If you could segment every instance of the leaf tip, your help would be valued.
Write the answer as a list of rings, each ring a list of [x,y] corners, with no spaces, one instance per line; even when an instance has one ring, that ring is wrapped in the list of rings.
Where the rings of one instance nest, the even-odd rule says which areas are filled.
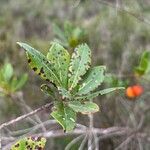
[[[21,42],[16,42],[18,46],[19,45],[21,48],[23,45],[23,43]]]
[[[21,45],[21,42],[15,42],[19,45]]]

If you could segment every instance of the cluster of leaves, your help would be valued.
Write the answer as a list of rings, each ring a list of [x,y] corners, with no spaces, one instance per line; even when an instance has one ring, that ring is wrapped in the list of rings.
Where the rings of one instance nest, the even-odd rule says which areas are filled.
[[[10,63],[6,63],[1,67],[0,72],[0,95],[3,96],[8,95],[15,92],[19,90],[24,86],[26,82],[28,77],[27,74],[24,74],[18,78],[16,76],[14,73],[14,71],[12,65]]]
[[[147,76],[150,72],[150,51],[145,51],[142,53],[142,57],[141,55],[139,66],[138,65],[135,69],[135,73],[140,76],[144,76],[147,77]]]
[[[49,82],[53,87],[46,84],[41,86],[42,90],[54,98],[54,108],[51,116],[57,120],[59,124],[63,127],[64,131],[71,131],[75,127],[76,119],[76,113],[80,112],[85,114],[89,113],[93,113],[99,111],[99,106],[91,101],[91,100],[99,95],[106,94],[113,91],[117,89],[122,89],[122,87],[117,87],[94,91],[103,83],[105,77],[104,72],[106,67],[102,66],[90,67],[91,63],[91,51],[87,44],[82,44],[76,47],[71,57],[67,50],[57,42],[53,42],[46,57],[41,53],[27,44],[18,42],[19,45],[26,50],[27,55],[29,64],[32,69],[42,78]],[[56,92],[56,90],[59,94],[59,97]]]
[[[45,145],[46,143],[46,139],[42,137],[27,137],[22,139],[21,139],[11,147],[11,150],[44,150]]]
[[[53,30],[57,38],[56,41],[57,41],[63,45],[64,46],[68,48],[74,48],[78,45],[87,41],[87,35],[84,29],[82,28],[77,27],[73,25],[69,22],[65,22],[64,25],[64,29],[62,30],[57,24],[53,24]]]

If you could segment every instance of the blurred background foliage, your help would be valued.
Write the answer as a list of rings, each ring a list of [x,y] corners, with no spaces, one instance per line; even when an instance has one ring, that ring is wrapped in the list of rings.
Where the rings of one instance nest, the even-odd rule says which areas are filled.
[[[119,93],[111,94],[107,96],[99,97],[96,101],[101,107],[101,112],[94,114],[94,126],[98,128],[116,126],[129,126],[134,127],[132,120],[133,114],[137,122],[140,114],[149,104],[148,96],[150,87],[149,84],[149,79],[150,74],[143,78],[140,76],[144,74],[142,68],[147,69],[146,73],[149,73],[149,66],[150,57],[146,55],[147,63],[139,63],[142,53],[146,50],[150,50],[150,0],[118,0],[118,6],[115,0],[102,1],[98,0],[82,0],[78,1],[72,0],[60,0],[62,1],[52,0],[0,0],[0,90],[4,89],[7,94],[0,97],[0,123],[14,118],[20,114],[20,107],[15,111],[17,106],[10,100],[11,98],[7,95],[18,92],[22,86],[22,92],[26,103],[34,109],[35,108],[50,101],[40,90],[41,81],[28,67],[24,52],[16,46],[16,41],[22,41],[27,43],[45,53],[47,52],[50,46],[50,41],[56,40],[63,44],[71,54],[75,46],[85,41],[92,49],[93,65],[107,65],[107,78],[104,86],[126,86],[124,87],[135,84],[141,84],[144,88],[145,91],[143,95],[135,100],[130,101],[123,93]],[[59,139],[49,139],[49,145],[51,145],[52,149],[61,149],[72,139],[67,137]],[[101,148],[107,150],[115,148],[119,139],[113,138],[100,141]],[[78,122],[88,125],[88,120],[87,116],[80,115]],[[150,119],[146,116],[146,121],[143,128],[144,131],[149,131],[149,123]],[[31,125],[26,123],[25,126],[17,125],[18,128],[24,128]],[[49,117],[48,113],[41,119],[45,120]],[[28,73],[28,81],[25,73]],[[149,148],[147,144],[145,148]]]

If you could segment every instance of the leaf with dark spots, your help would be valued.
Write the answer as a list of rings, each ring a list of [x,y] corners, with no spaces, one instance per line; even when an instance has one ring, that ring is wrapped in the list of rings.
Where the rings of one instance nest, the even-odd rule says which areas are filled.
[[[63,87],[66,88],[67,88],[68,76],[68,71],[70,60],[70,56],[67,50],[65,49],[59,44],[55,42],[53,42],[51,48],[50,48],[48,53],[47,55],[47,59],[52,63],[54,67],[53,69],[55,69],[57,73],[57,77],[58,76],[60,81],[61,81]]]
[[[80,95],[84,95],[96,89],[104,80],[104,73],[105,67],[103,66],[98,66],[90,69],[89,70],[86,75],[85,75],[80,87],[78,93],[76,94]]]
[[[17,42],[17,44],[19,44],[22,48],[26,50],[28,59],[29,60],[30,58],[31,62],[29,64],[30,67],[33,68],[36,73],[39,74],[41,70],[43,72],[44,69],[44,73],[40,74],[40,77],[46,80],[47,79],[54,83],[58,86],[61,86],[61,82],[53,65],[53,64],[50,63],[44,55],[35,49],[28,45],[24,43]],[[42,70],[40,69],[43,68]],[[38,69],[35,69],[36,68]]]
[[[87,45],[85,44],[81,44],[83,45],[80,45],[75,49],[73,54],[72,55],[72,56],[69,69],[70,73],[69,74],[69,80],[68,82],[69,86],[69,90],[71,90],[76,87],[78,83],[81,79],[81,76],[83,76],[89,68],[90,67],[89,65],[91,62],[91,51]]]
[[[29,149],[34,150],[41,150],[39,149],[43,150],[45,146],[46,142],[46,139],[42,137],[27,137],[29,138],[24,138],[19,140],[16,144],[11,147],[11,150],[31,150]]]

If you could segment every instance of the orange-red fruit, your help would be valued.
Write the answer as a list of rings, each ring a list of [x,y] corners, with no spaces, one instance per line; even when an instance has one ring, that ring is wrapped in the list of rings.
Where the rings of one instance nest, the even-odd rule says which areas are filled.
[[[126,89],[126,96],[130,98],[135,98],[141,95],[143,92],[144,91],[142,86],[138,85],[133,85],[135,86],[131,86]]]

